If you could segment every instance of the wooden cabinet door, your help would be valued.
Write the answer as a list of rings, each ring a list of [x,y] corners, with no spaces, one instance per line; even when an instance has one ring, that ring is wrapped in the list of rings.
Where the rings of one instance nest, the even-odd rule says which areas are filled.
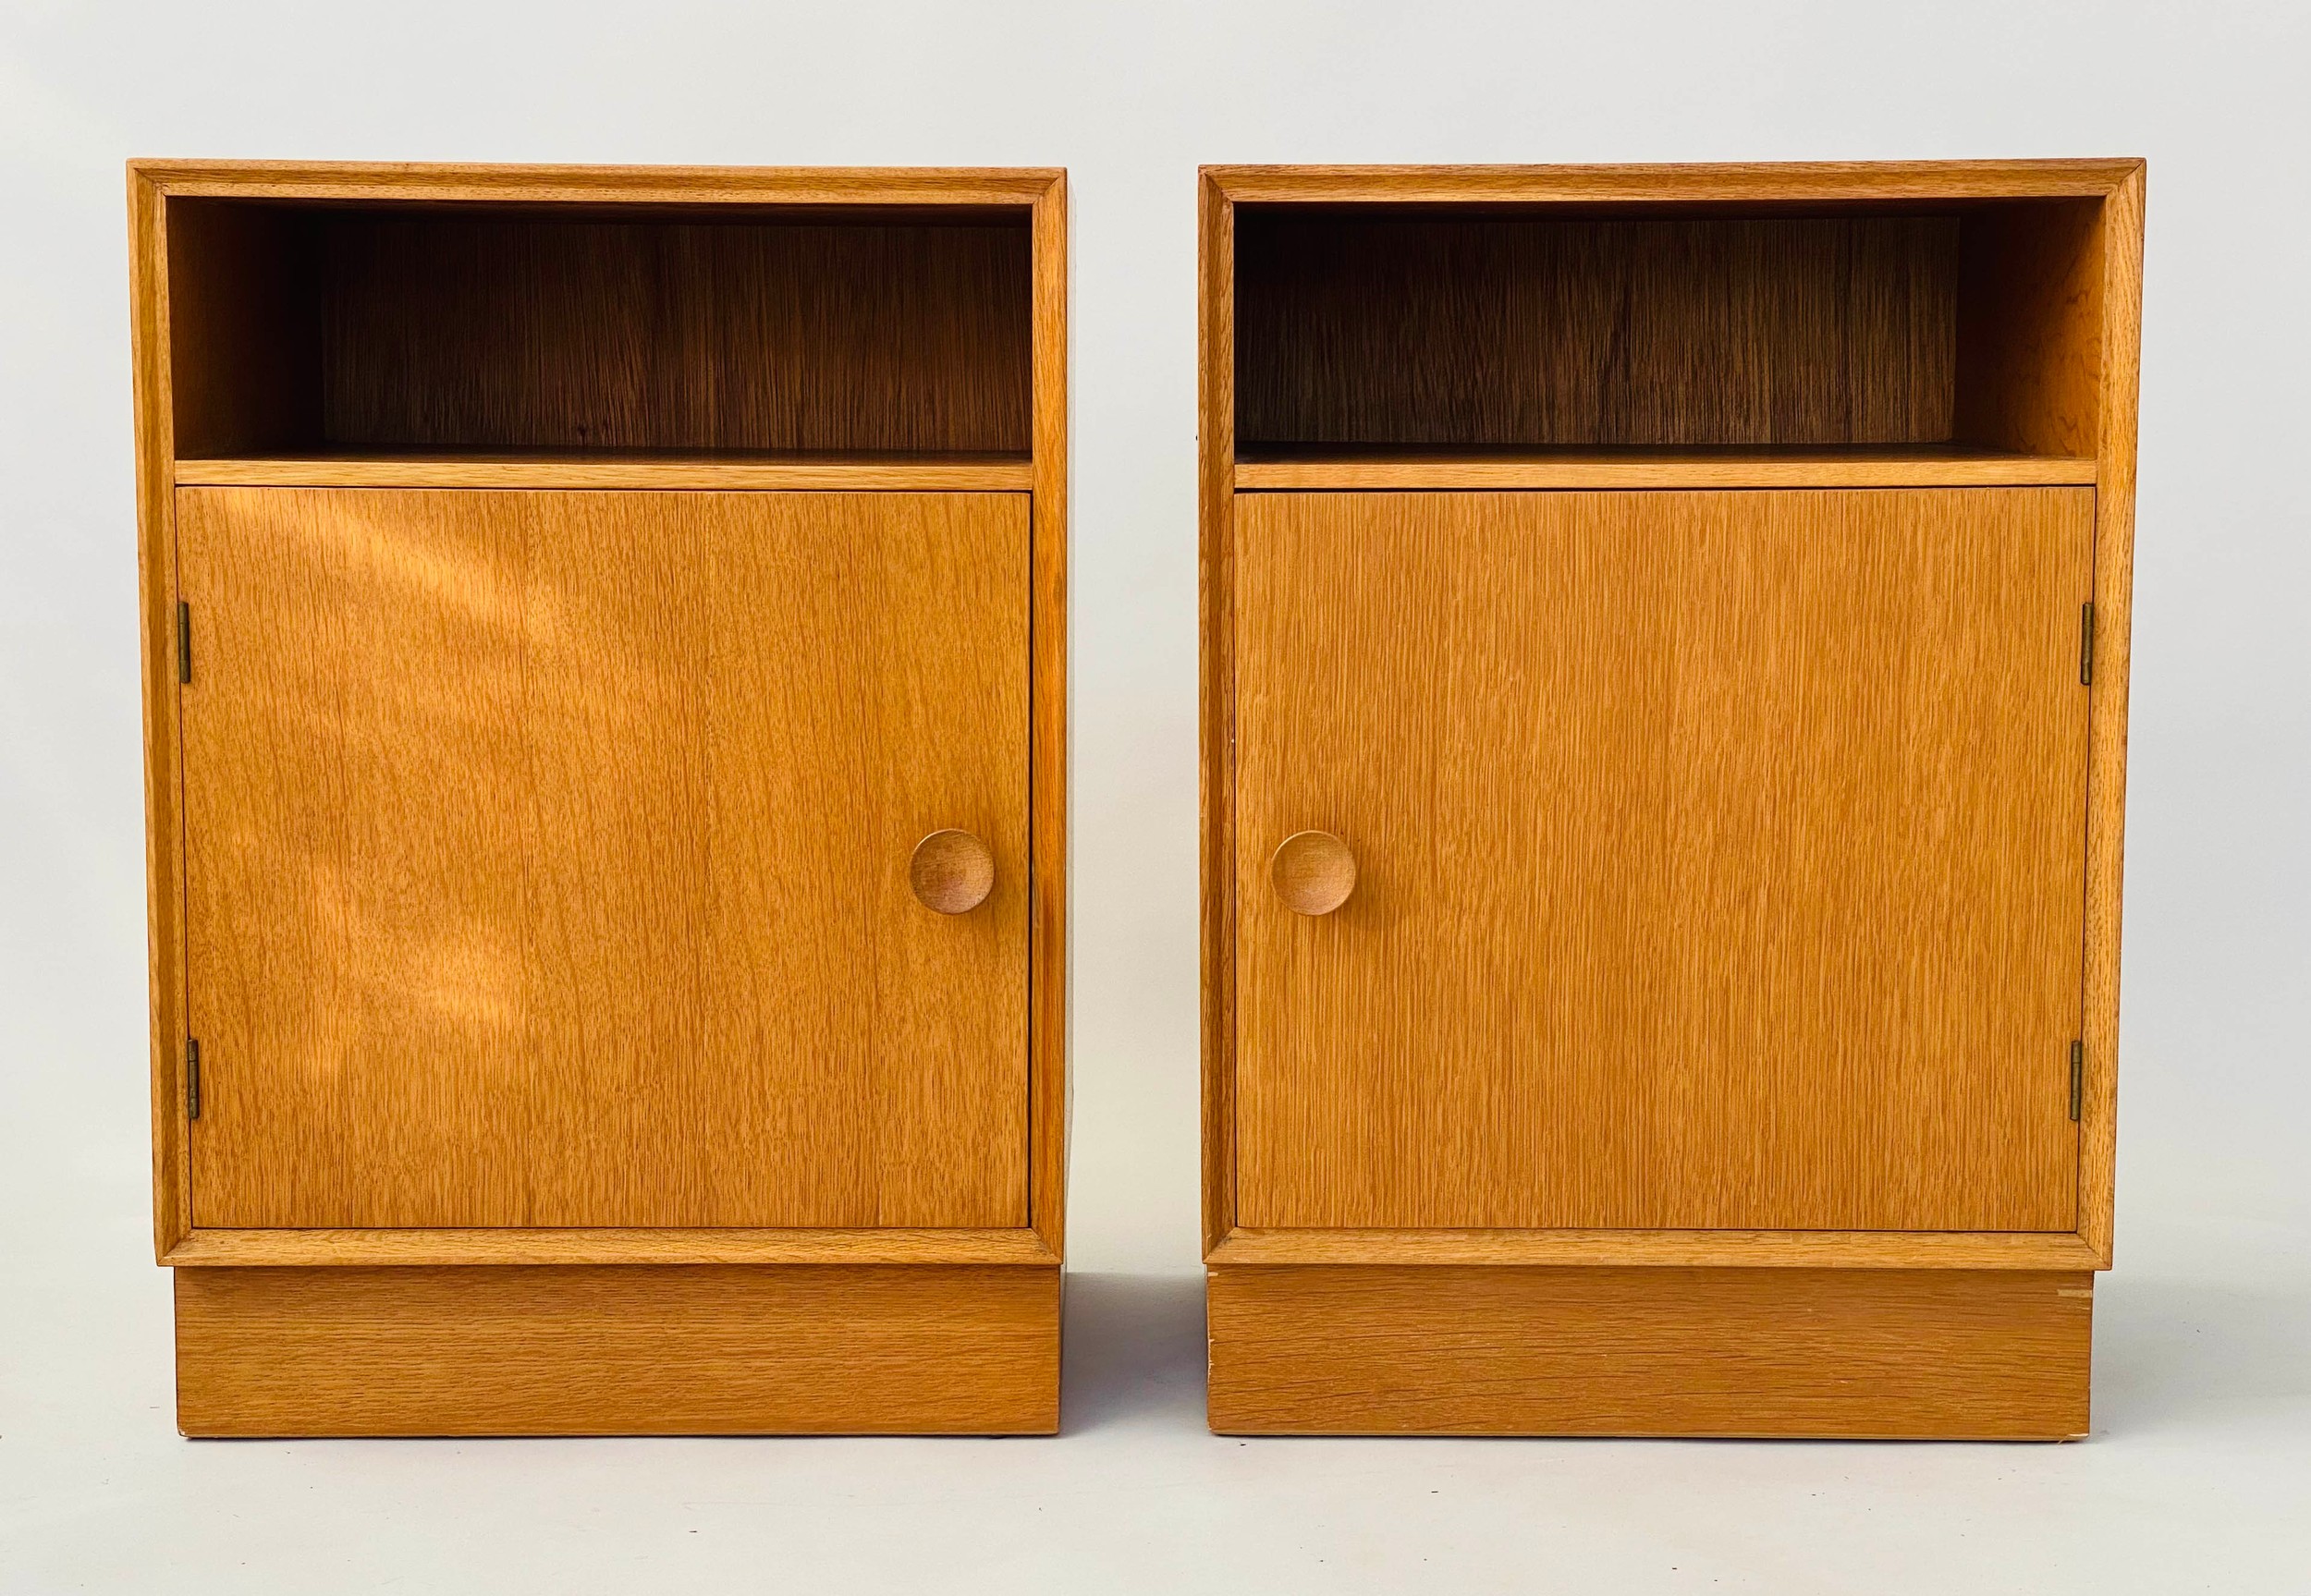
[[[183,688],[189,1005],[206,1090],[191,1139],[193,1222],[201,1226],[994,1226],[1026,1223],[1029,506],[1026,494],[429,492],[190,489],[178,493],[179,587],[192,615],[192,676]],[[908,862],[921,837],[965,828],[993,849],[993,895],[970,913],[934,914],[911,895]]]
[[[1248,1225],[2067,1230],[2074,1226],[2078,1129],[2069,1116],[2069,1054],[2080,1022],[2088,690],[2080,682],[2081,608],[2092,591],[2090,489],[1827,492],[1247,493],[1235,500],[1236,1149],[1239,1223]],[[1307,917],[1279,903],[1270,860],[1286,836],[1314,828],[1345,840],[1361,871],[1343,908]]]

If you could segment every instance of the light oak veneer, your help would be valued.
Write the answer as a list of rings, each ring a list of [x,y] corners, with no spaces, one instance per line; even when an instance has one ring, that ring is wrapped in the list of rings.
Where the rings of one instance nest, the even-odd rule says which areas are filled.
[[[2068,1436],[2086,1429],[2089,1273],[2110,1263],[2119,906],[2143,190],[2139,161],[1583,167],[1206,167],[1200,200],[1204,1237],[1211,1281],[1214,1426],[1230,1431]],[[1278,850],[1308,833],[1334,835],[1356,864],[1355,892],[1319,916],[1294,911],[1308,871]]]
[[[2078,1035],[2088,697],[2075,677],[2079,610],[2090,593],[2092,493],[2054,489],[1559,493],[1257,493],[1238,505],[1238,1212],[1243,1225],[2048,1231],[2074,1228],[2078,1152],[2067,1103],[2070,1042]],[[1355,894],[1324,915],[1264,883],[1278,840],[1314,823],[1355,849]]]
[[[2086,1433],[2093,1275],[2084,1273],[1639,1267],[1491,1268],[1355,1265],[1339,1268],[1238,1266],[1210,1271],[1211,1424],[1220,1433],[1654,1435],[1877,1439],[2071,1439]]]
[[[180,1421],[194,1433],[454,1433],[801,1430],[1047,1431],[1055,1427],[1065,1151],[1066,183],[1057,171],[534,167],[142,161],[129,172],[147,751],[156,1256],[179,1269]],[[967,830],[993,866],[970,913],[926,912],[910,873],[918,842]]]
[[[186,1269],[177,1272],[178,1416],[185,1433],[199,1436],[856,1433],[1052,1433],[1059,1423],[1057,1268],[630,1266]]]

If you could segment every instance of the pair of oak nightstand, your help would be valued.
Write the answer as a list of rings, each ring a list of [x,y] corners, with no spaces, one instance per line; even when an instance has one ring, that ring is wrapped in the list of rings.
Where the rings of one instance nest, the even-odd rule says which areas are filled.
[[[1209,168],[1201,188],[1204,1187],[1213,1427],[1226,1432],[2066,1437],[2085,1431],[2093,1272],[2109,1264],[2143,170],[2134,161],[1690,167]],[[157,162],[130,171],[150,847],[156,1247],[176,1275],[179,1425],[192,1435],[1054,1431],[1058,1426],[1065,1134],[1066,182],[1057,171],[430,167]]]

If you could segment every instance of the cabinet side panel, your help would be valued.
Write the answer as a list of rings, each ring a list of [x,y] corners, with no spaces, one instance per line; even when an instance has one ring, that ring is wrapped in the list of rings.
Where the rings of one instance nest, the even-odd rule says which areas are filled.
[[[2105,205],[2101,257],[2106,276],[2101,298],[2104,321],[2094,570],[2097,629],[2087,851],[2085,1079],[2083,1084],[2080,1231],[2109,1266],[2113,1246],[2121,907],[2135,498],[2146,172],[2139,164]]]
[[[1210,1252],[1234,1226],[1235,1054],[1234,1036],[1234,692],[1232,574],[1235,496],[1233,206],[1207,171],[1199,182],[1199,850],[1202,1205],[1204,1250]]]
[[[2097,451],[2105,326],[2104,203],[2082,198],[2027,206],[1986,207],[1966,213],[1961,224],[1955,432],[1963,440],[2040,455],[2089,456]]]
[[[168,250],[173,414],[177,446],[185,457],[299,446],[318,443],[321,372],[319,285],[312,271],[312,229],[295,212],[280,207],[181,199],[169,201]]]
[[[2064,1439],[2087,1432],[2093,1276],[2085,1273],[1645,1268],[1221,1267],[1209,1270],[1212,1428],[1223,1433],[1525,1434]]]
[[[177,625],[177,585],[175,516],[173,404],[169,358],[165,202],[146,174],[132,166],[128,177],[130,306],[136,453],[139,591],[147,878],[151,1119],[155,1256],[165,1255],[182,1239],[190,1224],[186,1111],[181,774]]]
[[[1068,954],[1070,878],[1068,622],[1070,388],[1068,381],[1070,294],[1068,193],[1065,174],[1058,174],[1036,201],[1033,213],[1033,383],[1032,691],[1031,912],[1030,1220],[1046,1246],[1063,1255],[1071,1101],[1068,1071],[1070,998]]]
[[[177,1271],[178,1420],[185,1434],[207,1436],[1054,1432],[1058,1421],[1058,1274],[1056,1268],[621,1266],[598,1268],[189,1269]]]

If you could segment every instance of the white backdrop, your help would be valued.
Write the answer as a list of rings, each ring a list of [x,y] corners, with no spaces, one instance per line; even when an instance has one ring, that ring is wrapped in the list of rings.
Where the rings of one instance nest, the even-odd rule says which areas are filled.
[[[1271,5],[655,4],[92,5],[12,0],[0,12],[0,1589],[846,1589],[900,1579],[959,1590],[1076,1578],[1111,1590],[1580,1589],[2284,1590],[2311,1579],[2311,1294],[2305,1140],[2311,1082],[2311,522],[2295,484],[2311,419],[2309,12],[2298,4]],[[1197,1311],[1193,176],[1198,162],[1718,160],[2142,154],[2150,160],[2116,1272],[2099,1291],[2096,1440],[2066,1448],[1220,1442],[1201,1433]],[[186,1444],[171,1433],[166,1277],[150,1264],[140,743],[122,161],[135,154],[628,163],[1062,164],[1071,171],[1073,289],[1074,1139],[1069,1431],[1061,1442]]]

